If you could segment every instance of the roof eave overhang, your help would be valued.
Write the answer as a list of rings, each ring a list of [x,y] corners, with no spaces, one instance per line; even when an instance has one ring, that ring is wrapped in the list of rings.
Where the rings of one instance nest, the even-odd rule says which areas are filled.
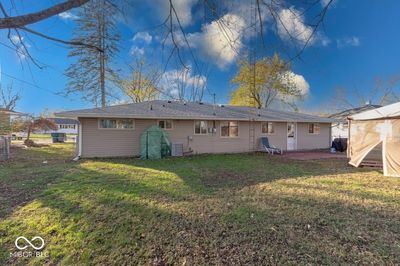
[[[201,116],[198,117],[194,116],[179,117],[163,116],[144,116],[121,114],[107,114],[85,113],[69,113],[63,112],[65,113],[56,113],[56,115],[60,117],[77,118],[121,118],[144,119],[161,119],[184,120],[206,120],[227,121],[225,120],[232,121],[254,121],[261,122],[265,121],[276,122],[287,122],[320,123],[332,123],[336,120],[329,120],[307,119],[276,119],[257,117],[240,118],[230,117]]]

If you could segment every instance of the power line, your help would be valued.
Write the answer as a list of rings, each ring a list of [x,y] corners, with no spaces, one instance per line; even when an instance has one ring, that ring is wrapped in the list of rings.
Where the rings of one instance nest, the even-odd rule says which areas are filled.
[[[4,72],[0,73],[10,78],[18,81],[31,86],[41,90],[43,90],[52,94],[60,97],[64,98],[66,98],[52,91],[45,88],[39,86],[30,82],[26,81],[16,77]]]

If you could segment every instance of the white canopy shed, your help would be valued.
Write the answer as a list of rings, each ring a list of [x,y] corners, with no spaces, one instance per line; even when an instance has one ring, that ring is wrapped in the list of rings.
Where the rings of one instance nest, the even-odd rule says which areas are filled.
[[[385,176],[395,176],[400,177],[400,102],[379,108],[367,111],[348,117],[349,121],[348,155],[350,160],[349,164],[358,167],[372,150],[381,145],[383,171]]]

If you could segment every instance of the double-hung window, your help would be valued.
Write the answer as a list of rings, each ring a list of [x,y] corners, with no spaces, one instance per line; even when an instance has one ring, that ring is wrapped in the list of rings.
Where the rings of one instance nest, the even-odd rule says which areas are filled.
[[[238,122],[236,121],[222,121],[221,124],[221,137],[238,137]]]
[[[162,129],[166,130],[170,130],[173,129],[173,124],[172,120],[159,120],[158,122],[158,126]]]
[[[133,119],[99,119],[99,128],[106,129],[133,129],[134,127],[134,123]]]
[[[271,122],[263,122],[262,125],[262,133],[265,134],[274,134],[274,124]]]
[[[310,123],[309,125],[308,123],[308,130],[309,134],[320,134],[320,128],[319,124],[314,123]]]
[[[194,124],[194,134],[197,135],[206,135],[207,133],[208,128],[207,127],[207,121],[199,120],[200,121],[195,121]]]

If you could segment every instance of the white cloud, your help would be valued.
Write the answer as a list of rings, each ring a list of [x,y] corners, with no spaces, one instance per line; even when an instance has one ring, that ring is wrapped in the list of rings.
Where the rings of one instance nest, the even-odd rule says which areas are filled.
[[[129,52],[130,55],[135,56],[142,56],[146,53],[145,52],[144,48],[140,48],[136,46],[132,46]]]
[[[243,45],[242,41],[243,35],[243,31],[245,27],[245,21],[240,16],[232,14],[225,14],[223,17],[208,24],[203,24],[201,32],[188,34],[187,38],[193,47],[199,50],[201,55],[206,60],[212,59],[215,64],[221,69],[232,63],[236,58]]]
[[[144,41],[146,44],[150,44],[152,40],[152,36],[147,32],[139,32],[137,33],[136,33],[132,39],[133,41],[140,40]]]
[[[294,43],[302,46],[307,45],[321,44],[323,46],[328,46],[331,42],[329,38],[323,35],[319,32],[313,32],[314,28],[310,26],[306,25],[304,16],[301,11],[298,10],[292,7],[288,9],[281,9],[278,13],[279,18],[277,22],[277,32],[279,36],[282,40]]]
[[[358,37],[352,36],[354,37],[349,37],[338,39],[336,40],[338,49],[339,48],[342,48],[348,46],[353,46],[355,47],[360,46],[361,43]]]
[[[178,14],[179,20],[182,26],[185,27],[190,25],[193,23],[192,8],[198,1],[199,0],[172,0],[172,3],[177,14]],[[158,9],[161,16],[161,20],[165,20],[168,16],[170,11],[170,5],[168,0],[158,0],[153,3]],[[174,24],[177,24],[177,20],[173,11],[173,20]]]
[[[10,38],[11,41],[16,48],[17,55],[20,61],[25,60],[28,55],[28,51],[27,51],[31,46],[30,44],[24,41],[24,37],[23,36],[19,37],[18,35],[12,35]]]
[[[277,22],[278,34],[281,38],[281,39],[289,41],[294,41],[304,46],[308,40],[309,45],[315,42],[315,37],[311,35],[313,31],[312,27],[305,25],[304,16],[297,10],[293,8],[288,9],[284,9],[280,10],[278,14],[279,18],[279,22]]]
[[[300,92],[303,97],[309,93],[309,88],[310,88],[309,84],[302,75],[298,74],[295,73],[290,71],[291,72],[286,72],[283,78],[283,81],[294,85]]]
[[[19,36],[15,35],[13,35],[9,38],[11,38],[11,41],[15,44],[19,44],[21,40],[20,40]],[[20,38],[23,40],[23,37]]]
[[[191,68],[185,70],[179,69],[175,69],[166,71],[163,75],[159,83],[160,87],[164,90],[166,94],[170,95],[175,98],[179,98],[179,94],[182,88],[186,88],[186,94],[190,93],[191,88],[204,89],[207,79],[204,75],[193,75]],[[182,94],[183,98],[187,98],[188,95],[183,95]]]
[[[288,72],[289,78],[291,81],[301,93],[303,95],[307,95],[309,92],[309,88],[310,88],[309,84],[302,75],[293,73],[294,72],[290,72],[289,74]]]
[[[333,1],[331,3],[329,2],[332,1],[330,0],[321,0],[320,4],[321,4],[322,7],[326,7],[329,3],[331,4],[328,6],[331,7],[335,5],[336,5],[337,1],[336,0],[332,0]]]
[[[237,15],[244,19],[247,27],[251,27],[251,19],[249,19],[254,17],[254,5],[250,4],[249,5],[249,0],[231,0],[229,1],[221,1],[221,5],[222,5],[229,11],[226,13],[230,13],[236,15]],[[270,21],[272,18],[268,8],[262,6],[260,10],[261,14],[261,19],[263,23]],[[254,30],[249,30],[246,35],[254,35]],[[257,23],[259,23],[259,18],[257,13]],[[262,25],[265,27],[268,25]]]
[[[79,17],[75,15],[70,12],[66,11],[67,12],[63,12],[57,15],[62,19],[67,20],[74,20],[79,18]]]

